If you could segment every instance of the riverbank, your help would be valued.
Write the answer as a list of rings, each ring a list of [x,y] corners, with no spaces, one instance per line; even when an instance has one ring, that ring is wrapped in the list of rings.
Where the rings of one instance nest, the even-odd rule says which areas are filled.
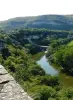
[[[38,53],[33,55],[32,58],[37,61],[40,60],[43,55],[45,55],[45,52],[40,52]]]
[[[38,57],[37,61],[36,59],[37,65],[38,63],[41,67],[42,68],[43,68],[47,75],[48,74],[54,76],[58,76],[60,80],[60,83],[64,85],[64,87],[73,87],[73,77],[61,72],[60,73],[60,69],[59,66],[52,64],[54,65],[50,65],[50,64],[45,55],[46,54],[41,52],[38,54],[37,53],[35,57],[37,58],[37,55]],[[42,56],[38,56],[39,54]],[[41,55],[41,54],[42,54],[43,55]]]

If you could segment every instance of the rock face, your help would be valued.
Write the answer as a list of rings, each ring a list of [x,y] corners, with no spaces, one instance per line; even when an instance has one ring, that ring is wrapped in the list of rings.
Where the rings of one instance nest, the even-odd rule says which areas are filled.
[[[14,79],[9,73],[8,75],[8,73],[1,64],[0,67],[0,100],[34,100],[29,96],[28,95],[21,87]]]

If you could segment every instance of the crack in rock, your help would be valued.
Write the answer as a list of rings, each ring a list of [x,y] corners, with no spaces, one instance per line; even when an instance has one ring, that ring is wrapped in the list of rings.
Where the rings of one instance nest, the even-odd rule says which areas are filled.
[[[8,83],[10,81],[5,81],[1,83],[0,84],[0,94],[2,89],[3,89],[4,85]]]
[[[4,85],[5,84],[0,84],[0,94],[2,89],[3,89]]]

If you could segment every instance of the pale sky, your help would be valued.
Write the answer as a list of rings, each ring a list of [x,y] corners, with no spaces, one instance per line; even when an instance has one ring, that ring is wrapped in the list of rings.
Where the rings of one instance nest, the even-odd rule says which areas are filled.
[[[17,17],[29,16],[33,16],[47,14],[73,14],[73,0],[0,0],[0,22],[2,20],[6,20],[10,18]]]

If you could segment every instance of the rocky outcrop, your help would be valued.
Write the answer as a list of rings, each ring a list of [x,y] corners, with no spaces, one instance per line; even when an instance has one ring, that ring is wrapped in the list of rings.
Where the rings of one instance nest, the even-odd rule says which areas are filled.
[[[1,64],[0,67],[0,100],[33,100],[21,87],[14,79],[4,68]]]

